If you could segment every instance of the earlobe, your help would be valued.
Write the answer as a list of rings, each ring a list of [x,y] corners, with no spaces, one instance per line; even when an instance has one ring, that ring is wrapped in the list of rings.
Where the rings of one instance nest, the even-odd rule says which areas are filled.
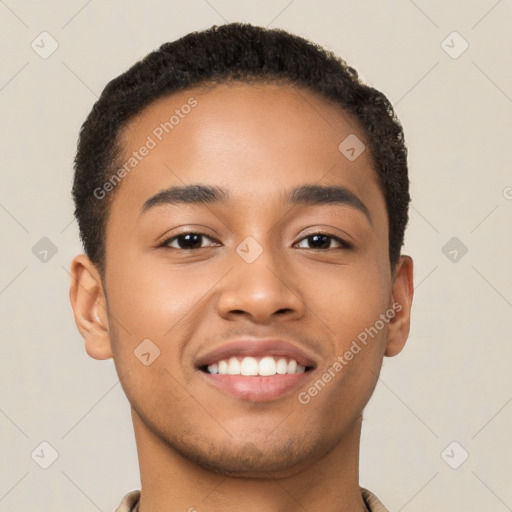
[[[89,258],[84,254],[80,254],[73,259],[71,265],[71,281],[69,295],[77,327],[85,341],[85,347],[88,354],[95,359],[107,359],[113,357],[109,334],[109,327],[105,296],[99,272]]]
[[[396,267],[392,290],[392,307],[395,313],[389,323],[387,344],[384,355],[390,357],[394,356],[401,352],[407,340],[410,329],[410,318],[413,295],[413,260],[408,256],[402,256]]]

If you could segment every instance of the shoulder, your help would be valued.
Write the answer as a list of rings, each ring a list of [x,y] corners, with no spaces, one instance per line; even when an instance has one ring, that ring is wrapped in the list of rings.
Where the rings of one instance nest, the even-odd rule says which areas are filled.
[[[138,512],[138,505],[140,497],[141,491],[139,490],[133,490],[126,494],[122,499],[119,505],[114,512]]]
[[[364,500],[367,506],[371,512],[389,512],[387,508],[383,504],[372,492],[364,488],[361,488],[361,493]]]

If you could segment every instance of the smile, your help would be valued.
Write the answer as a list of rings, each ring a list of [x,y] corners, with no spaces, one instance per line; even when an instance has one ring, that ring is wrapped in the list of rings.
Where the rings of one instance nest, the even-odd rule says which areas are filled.
[[[206,367],[206,371],[211,374],[226,375],[259,376],[288,375],[300,374],[306,372],[306,367],[300,364],[294,359],[288,359],[281,357],[266,356],[257,358],[257,357],[246,356],[242,358],[238,357],[231,357],[228,359],[223,359]]]
[[[228,396],[244,400],[261,402],[275,400],[284,396],[304,385],[305,381],[311,376],[318,363],[318,356],[296,343],[278,339],[238,339],[215,348],[196,358],[195,365],[199,375],[210,386]]]

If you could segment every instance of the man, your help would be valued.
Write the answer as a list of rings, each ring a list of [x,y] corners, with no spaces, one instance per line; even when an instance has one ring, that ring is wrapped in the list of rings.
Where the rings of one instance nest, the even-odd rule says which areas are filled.
[[[384,356],[399,354],[408,336],[412,295],[412,259],[401,254],[409,200],[406,151],[401,127],[388,100],[380,92],[361,83],[354,68],[317,45],[283,31],[233,23],[190,34],[155,51],[108,84],[82,127],[75,164],[74,201],[85,252],[72,260],[71,304],[89,356],[98,359],[113,358],[120,381],[130,403],[140,468],[141,489],[126,494],[117,512],[212,511],[274,512],[296,510],[333,512],[386,511],[375,495],[359,486],[358,464],[362,414],[376,384]]]

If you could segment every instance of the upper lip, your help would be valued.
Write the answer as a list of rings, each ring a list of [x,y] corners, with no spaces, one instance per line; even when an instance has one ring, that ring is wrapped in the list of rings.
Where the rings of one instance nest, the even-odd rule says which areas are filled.
[[[316,364],[314,356],[308,354],[306,350],[299,347],[292,343],[277,338],[271,339],[263,339],[247,338],[232,341],[218,347],[197,358],[196,363],[196,367],[200,368],[233,357],[244,357],[248,356],[257,357],[271,356],[278,357],[282,357],[296,360],[298,364],[311,368],[315,368]]]

